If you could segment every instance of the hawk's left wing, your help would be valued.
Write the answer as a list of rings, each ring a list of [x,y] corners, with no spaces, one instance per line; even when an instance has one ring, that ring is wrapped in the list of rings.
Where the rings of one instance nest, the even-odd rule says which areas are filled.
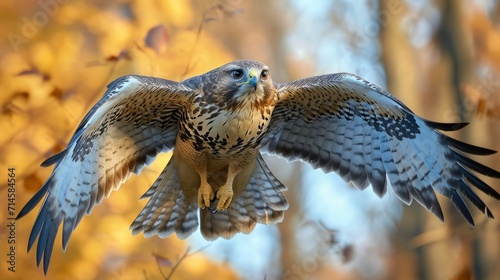
[[[62,240],[63,248],[66,248],[71,234],[85,214],[90,214],[94,206],[110,194],[111,190],[117,190],[132,172],[139,173],[145,165],[149,164],[159,152],[173,149],[177,135],[179,111],[191,105],[190,99],[193,95],[194,90],[182,84],[158,78],[131,75],[118,78],[108,86],[106,93],[84,118],[71,139],[66,149],[45,161],[42,166],[55,165],[53,172],[46,182],[19,213],[18,218],[27,214],[45,197],[30,235],[28,245],[28,251],[38,237],[36,259],[39,266],[42,256],[45,274],[48,267],[53,246],[59,226],[63,223]]]
[[[434,190],[449,198],[469,223],[473,225],[474,221],[463,198],[467,199],[489,217],[493,218],[492,213],[470,186],[474,186],[483,192],[499,200],[500,194],[477,177],[471,170],[492,177],[500,178],[500,173],[465,156],[462,152],[479,155],[486,155],[494,153],[494,151],[464,143],[444,135],[437,130],[451,131],[461,129],[467,124],[447,124],[432,122],[421,118],[412,113],[404,104],[382,89],[352,74],[341,73],[308,78],[277,86],[279,101],[272,115],[269,130],[262,142],[264,151],[292,160],[299,159],[327,172],[336,171],[345,181],[350,181],[359,188],[364,189],[371,183],[374,192],[380,196],[385,195],[387,178],[400,200],[410,205],[413,198],[443,221],[443,214]]]

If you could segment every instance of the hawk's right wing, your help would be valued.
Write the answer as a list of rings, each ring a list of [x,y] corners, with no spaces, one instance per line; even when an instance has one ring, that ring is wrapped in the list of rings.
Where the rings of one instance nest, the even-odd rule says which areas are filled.
[[[412,113],[404,104],[389,93],[361,78],[347,73],[339,73],[308,78],[284,84],[277,84],[279,100],[273,112],[268,131],[262,142],[262,150],[292,160],[299,159],[327,172],[335,171],[344,179],[363,189],[371,184],[374,191],[381,197],[387,190],[387,180],[391,183],[393,190],[400,200],[409,205],[414,199],[443,221],[443,214],[435,191],[449,198],[469,223],[473,225],[474,221],[464,200],[468,200],[489,217],[494,216],[481,198],[474,191],[473,187],[496,199],[500,199],[500,194],[479,178],[474,172],[500,179],[500,172],[476,162],[464,154],[488,155],[496,152],[488,149],[467,144],[442,134],[439,130],[451,131],[461,129],[465,124],[444,124],[425,120]]]
[[[37,257],[37,265],[39,265],[43,254],[44,259],[43,266],[46,274],[58,228],[64,221],[62,241],[65,250],[71,234],[85,213],[89,215],[94,206],[100,203],[105,196],[109,196],[111,190],[116,190],[133,172],[137,174],[156,157],[159,152],[171,150],[176,142],[179,109],[189,106],[194,90],[179,83],[157,78],[138,76],[124,76],[111,83],[103,97],[87,114],[71,139],[66,149],[46,160],[41,166],[55,165],[51,176],[20,212],[17,218],[21,218],[29,212],[45,197],[30,235],[28,245],[29,251],[38,236]]]

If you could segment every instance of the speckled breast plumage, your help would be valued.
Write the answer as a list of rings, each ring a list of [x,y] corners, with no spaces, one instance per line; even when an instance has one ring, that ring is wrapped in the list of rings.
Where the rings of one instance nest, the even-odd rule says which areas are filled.
[[[262,112],[252,110],[251,108],[234,111],[230,111],[215,105],[201,105],[195,106],[193,110],[182,115],[179,124],[179,137],[181,141],[187,142],[191,143],[195,150],[201,152],[207,152],[215,158],[227,157],[247,151],[257,149],[267,129],[270,120],[271,110],[265,110]]]

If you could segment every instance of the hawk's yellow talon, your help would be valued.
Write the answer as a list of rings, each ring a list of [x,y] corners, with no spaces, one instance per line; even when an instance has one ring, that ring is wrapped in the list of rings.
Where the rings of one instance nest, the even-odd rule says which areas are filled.
[[[216,208],[217,211],[226,210],[231,202],[232,201],[233,193],[232,185],[226,185],[228,184],[221,186],[217,192],[217,198],[219,201]]]
[[[206,184],[202,184],[204,185],[201,185],[198,191],[198,202],[199,208],[203,209],[206,207],[210,207],[210,203],[212,199],[213,200],[214,197],[214,193],[210,185]]]

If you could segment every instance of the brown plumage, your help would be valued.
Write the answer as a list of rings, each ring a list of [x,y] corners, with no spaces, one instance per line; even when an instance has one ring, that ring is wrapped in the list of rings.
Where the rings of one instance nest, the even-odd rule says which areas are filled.
[[[67,246],[71,234],[85,213],[90,214],[94,206],[120,186],[133,172],[137,174],[161,152],[173,151],[173,157],[143,197],[150,199],[131,226],[133,234],[168,236],[175,232],[179,238],[186,238],[199,227],[205,239],[230,238],[239,232],[250,233],[257,223],[271,224],[282,221],[288,204],[282,192],[286,189],[266,166],[260,153],[265,152],[292,160],[299,159],[327,172],[335,171],[344,179],[363,189],[370,185],[379,196],[385,195],[389,181],[395,193],[403,202],[410,204],[414,199],[443,221],[443,216],[435,191],[449,198],[470,224],[474,221],[463,199],[468,199],[491,219],[493,214],[473,190],[472,186],[497,199],[500,195],[470,171],[498,178],[500,173],[465,156],[462,152],[480,155],[490,154],[494,151],[464,143],[445,136],[436,130],[458,130],[466,124],[445,124],[428,121],[417,116],[398,100],[380,88],[352,74],[342,73],[313,77],[285,84],[273,84],[266,65],[258,62],[244,60],[230,63],[204,74],[179,83],[157,78],[138,76],[124,76],[111,83],[103,97],[84,118],[64,151],[46,160],[42,166],[55,165],[52,175],[21,211],[18,218],[27,214],[45,197],[28,242],[29,250],[38,236],[37,265],[43,259],[46,273],[58,227],[63,223],[63,247]]]

